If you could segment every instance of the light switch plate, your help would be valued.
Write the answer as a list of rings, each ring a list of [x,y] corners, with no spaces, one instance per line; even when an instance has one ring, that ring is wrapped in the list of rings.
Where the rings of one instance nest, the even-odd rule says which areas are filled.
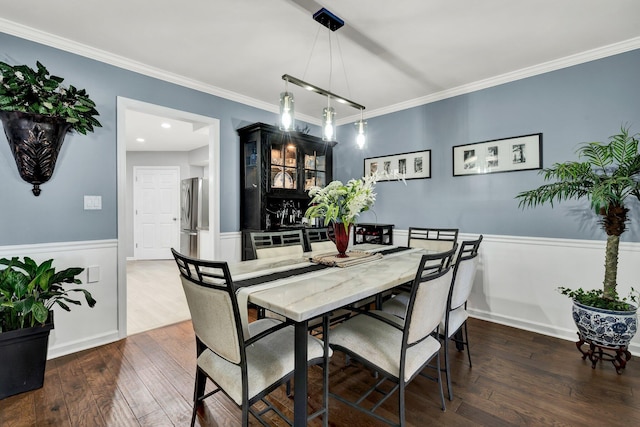
[[[102,208],[102,200],[101,196],[91,195],[85,195],[84,198],[84,209],[87,210],[101,210]]]
[[[100,279],[100,267],[98,266],[91,266],[87,268],[87,283],[94,283],[99,281]]]

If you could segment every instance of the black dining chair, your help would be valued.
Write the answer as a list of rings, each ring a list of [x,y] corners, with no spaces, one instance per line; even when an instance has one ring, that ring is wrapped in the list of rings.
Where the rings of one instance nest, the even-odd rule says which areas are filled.
[[[305,236],[309,245],[309,249],[313,252],[335,252],[336,248],[335,243],[331,240],[329,236],[329,232],[328,228],[305,228],[304,230]]]
[[[478,239],[470,241],[463,241],[454,264],[452,282],[446,306],[446,310],[440,325],[440,336],[444,342],[445,368],[449,401],[453,399],[451,376],[451,362],[449,352],[449,342],[453,341],[460,352],[466,347],[469,366],[472,367],[469,345],[467,326],[468,313],[466,309],[467,301],[472,289],[479,260],[478,251],[484,236],[480,235]],[[404,318],[408,306],[409,294],[401,293],[383,304],[383,311]]]
[[[421,248],[433,251],[448,251],[456,244],[459,231],[459,229],[451,228],[430,228],[410,227],[408,237],[408,246],[414,248]]]
[[[247,308],[239,307],[236,297],[236,290],[226,262],[205,261],[185,256],[171,249],[177,264],[191,315],[196,339],[196,372],[191,427],[195,422],[198,409],[206,398],[221,391],[236,403],[242,410],[242,426],[248,427],[250,412],[264,425],[261,415],[269,411],[274,412],[291,424],[281,411],[266,399],[267,395],[294,376],[294,326],[275,319],[260,319],[243,326],[239,311]],[[308,364],[321,364],[326,372],[331,351],[327,344],[309,335],[307,340]],[[327,415],[327,375],[323,375],[323,407],[320,411]],[[205,393],[207,378],[215,383],[215,390]],[[258,410],[252,408],[258,401],[267,406]]]
[[[440,359],[439,352],[441,345],[437,335],[440,322],[444,314],[453,272],[450,266],[450,258],[454,256],[455,249],[447,252],[423,255],[410,291],[407,310],[404,319],[378,310],[365,311],[348,319],[331,330],[329,336],[329,342],[334,351],[339,351],[375,372],[380,379],[359,398],[355,401],[347,399],[334,393],[329,394],[334,398],[391,425],[405,426],[405,388],[416,376],[421,375],[436,381],[439,387],[441,408],[445,411],[445,402],[441,378]],[[375,412],[380,405],[397,390],[398,396],[398,423],[388,419]],[[435,358],[434,375],[428,375],[422,372]],[[373,392],[382,393],[382,398],[373,404]],[[380,387],[386,380],[394,385],[386,392],[382,392],[389,387]],[[435,264],[441,267],[425,269],[426,266]]]
[[[286,230],[283,231],[250,232],[250,239],[254,258],[260,259],[277,257],[282,256],[302,257],[304,250],[304,238],[301,230]]]

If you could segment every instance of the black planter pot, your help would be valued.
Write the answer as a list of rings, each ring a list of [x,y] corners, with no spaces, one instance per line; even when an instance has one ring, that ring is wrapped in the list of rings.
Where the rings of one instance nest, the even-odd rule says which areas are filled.
[[[40,185],[50,179],[54,171],[56,161],[65,136],[72,126],[62,118],[15,111],[0,111],[0,116],[8,142],[17,165],[20,176],[25,181],[34,185],[32,192],[36,197],[41,193]]]
[[[46,325],[0,333],[0,399],[24,392],[37,389],[43,386],[47,356],[48,340],[50,331],[53,327],[53,319],[50,313],[50,320]]]

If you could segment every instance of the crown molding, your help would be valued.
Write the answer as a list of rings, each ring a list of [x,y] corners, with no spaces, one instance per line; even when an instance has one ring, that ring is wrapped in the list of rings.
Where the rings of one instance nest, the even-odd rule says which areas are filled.
[[[511,82],[561,69],[630,51],[640,48],[640,36],[631,39],[572,55],[518,70],[439,92],[392,105],[365,113],[365,118],[369,118],[383,115],[431,103],[445,99],[473,92]],[[350,121],[344,118],[345,123]]]
[[[176,74],[121,56],[42,31],[0,18],[0,26],[2,32],[88,58],[151,77],[213,95],[250,106],[279,114],[279,106],[214,86]],[[298,115],[299,118],[306,119],[302,115]],[[308,117],[317,122],[316,118]]]
[[[80,43],[0,18],[0,26],[2,32],[122,68],[131,71],[230,100],[277,114],[280,110],[278,105],[262,101],[157,68]],[[370,118],[400,111],[511,82],[603,58],[630,51],[640,48],[640,36],[620,42],[561,58],[457,87],[374,110],[364,112],[364,118]],[[296,113],[297,118],[312,124],[320,125],[320,121],[315,117]],[[336,120],[337,126],[359,120],[360,114]]]

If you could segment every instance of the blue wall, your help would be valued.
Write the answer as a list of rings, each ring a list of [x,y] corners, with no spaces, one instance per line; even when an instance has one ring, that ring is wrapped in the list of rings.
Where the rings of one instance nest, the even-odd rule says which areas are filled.
[[[534,171],[452,177],[452,146],[539,132],[543,132],[543,165],[574,159],[574,152],[579,142],[606,139],[627,122],[635,132],[640,131],[640,49],[607,58],[394,113],[369,119],[369,138],[364,151],[355,149],[352,123],[338,130],[342,142],[335,149],[335,177],[344,180],[363,175],[363,158],[428,149],[432,150],[432,179],[378,183],[378,200],[373,213],[364,213],[361,219],[393,223],[402,230],[414,225],[459,227],[463,232],[510,235],[588,239],[600,239],[604,235],[595,225],[596,217],[584,211],[582,203],[563,203],[555,208],[517,209],[516,193],[539,186],[543,179]],[[86,89],[97,104],[103,126],[88,136],[69,134],[63,146],[53,178],[43,186],[40,197],[32,196],[29,185],[20,179],[4,135],[0,136],[0,245],[110,239],[117,238],[116,173],[116,97],[120,96],[221,119],[221,232],[237,231],[239,227],[239,147],[236,129],[254,122],[275,123],[275,114],[128,71],[76,55],[0,33],[0,60],[34,66],[37,59],[54,74],[65,77],[65,83]],[[102,195],[104,208],[99,211],[83,211],[83,195]],[[639,221],[634,221],[622,240],[640,241]],[[279,90],[274,89],[274,101]]]
[[[26,64],[34,68],[37,60],[44,64],[52,74],[64,77],[65,83],[86,89],[97,105],[103,127],[88,135],[68,134],[63,145],[53,177],[48,183],[43,184],[41,196],[35,198],[30,191],[31,186],[20,178],[4,134],[0,135],[0,245],[7,245],[109,239],[117,238],[116,100],[120,96],[220,119],[221,161],[221,232],[237,231],[239,227],[239,144],[236,129],[255,122],[276,123],[276,114],[152,78],[56,49],[0,33],[0,60],[14,64]],[[98,211],[83,211],[83,195],[101,195],[103,209]],[[274,105],[280,89],[274,81]]]
[[[368,120],[369,139],[363,153],[352,145],[343,143],[336,148],[336,178],[344,180],[363,175],[363,158],[430,149],[432,157],[432,175],[430,179],[412,180],[405,182],[382,182],[377,185],[377,201],[373,213],[363,213],[361,220],[393,223],[400,229],[416,226],[459,227],[462,232],[505,235],[586,239],[601,239],[604,235],[597,225],[597,218],[580,202],[561,203],[554,208],[544,207],[524,210],[518,209],[515,195],[522,191],[535,188],[544,182],[537,171],[528,171],[452,177],[452,147],[457,145],[541,132],[543,136],[543,166],[548,167],[557,162],[576,160],[575,151],[579,143],[587,141],[605,141],[625,124],[631,125],[631,132],[640,132],[640,49],[610,57],[436,102]],[[640,241],[639,205],[635,199],[632,204],[630,231],[621,236],[623,241]],[[344,125],[339,131],[345,141],[353,139],[353,126]]]

